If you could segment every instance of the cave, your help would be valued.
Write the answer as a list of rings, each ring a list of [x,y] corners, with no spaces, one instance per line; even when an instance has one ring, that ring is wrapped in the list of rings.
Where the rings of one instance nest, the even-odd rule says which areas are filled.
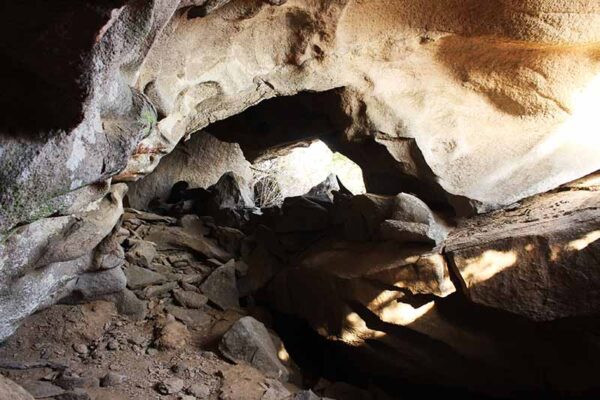
[[[600,227],[600,115],[600,8],[591,2],[563,0],[448,0],[179,0],[23,1],[0,4],[5,20],[0,27],[0,106],[0,400],[109,400],[136,399],[195,400],[388,400],[457,395],[467,399],[596,398],[600,395]]]

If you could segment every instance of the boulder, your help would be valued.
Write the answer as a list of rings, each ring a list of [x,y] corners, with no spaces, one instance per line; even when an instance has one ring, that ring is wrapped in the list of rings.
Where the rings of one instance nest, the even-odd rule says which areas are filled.
[[[173,291],[173,295],[176,301],[181,305],[188,308],[198,309],[203,307],[207,303],[208,299],[207,297],[201,294],[194,291],[188,291],[176,289]]]
[[[307,197],[298,197],[286,198],[282,206],[282,214],[275,222],[274,230],[279,233],[314,231],[318,231],[326,229],[329,225],[329,217],[327,209],[321,205],[311,200]]]
[[[126,288],[127,279],[121,267],[116,268],[85,273],[78,277],[73,287],[73,291],[77,292],[82,295],[83,299],[90,300],[100,298],[106,295],[120,292]]]
[[[224,310],[232,308],[239,308],[239,294],[237,286],[235,260],[232,260],[214,270],[208,278],[204,281],[200,287],[203,294],[213,303]]]
[[[337,176],[334,174],[330,174],[325,180],[312,188],[304,195],[307,197],[316,199],[322,202],[333,202],[333,192],[340,190],[340,187]]]
[[[268,331],[263,324],[251,317],[243,317],[235,323],[223,337],[219,346],[220,351],[227,357],[235,361],[243,361],[248,363],[264,373],[268,376],[279,379],[287,382],[289,373],[278,357],[278,352],[275,347]]]
[[[33,400],[34,397],[22,387],[18,385],[14,382],[0,374],[0,399],[5,400]]]
[[[212,186],[208,189],[211,193],[210,206],[219,209],[233,209],[254,208],[253,194],[249,189],[246,184],[242,182],[242,178],[237,175],[233,172],[227,172]]]
[[[127,278],[127,287],[133,290],[142,289],[149,286],[165,283],[167,278],[163,275],[153,271],[136,265],[130,264],[123,270]]]
[[[268,286],[269,302],[282,312],[302,317],[322,336],[335,338],[353,347],[364,368],[392,371],[386,379],[395,382],[400,374],[409,373],[408,380],[467,387],[478,393],[510,395],[515,388],[525,388],[533,392],[548,390],[581,394],[595,386],[595,378],[588,372],[597,366],[595,340],[589,338],[600,310],[600,304],[595,287],[600,284],[594,261],[598,256],[599,191],[577,190],[545,194],[524,201],[517,207],[468,219],[460,219],[440,248],[431,251],[431,244],[383,242],[346,242],[338,238],[324,237],[301,253],[290,257],[291,263],[281,267]],[[583,363],[559,361],[577,359],[584,348],[589,356]],[[540,370],[553,378],[550,384],[539,381]]]
[[[151,266],[153,261],[157,254],[156,247],[154,243],[142,240],[130,240],[130,243],[134,242],[132,248],[127,251],[126,257],[129,262],[133,264],[136,264],[142,267],[147,267]]]
[[[600,283],[600,275],[596,267],[600,251],[600,232],[598,228],[600,219],[600,192],[586,191],[572,191],[538,196],[523,202],[521,206],[511,211],[499,212],[463,222],[446,242],[446,250],[464,282],[470,299],[478,304],[507,311],[535,321],[550,321],[587,315],[593,315],[600,312],[600,293],[595,289]]]

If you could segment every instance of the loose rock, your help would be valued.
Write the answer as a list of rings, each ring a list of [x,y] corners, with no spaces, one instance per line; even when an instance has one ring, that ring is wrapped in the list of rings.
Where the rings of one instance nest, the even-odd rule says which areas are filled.
[[[288,371],[278,358],[278,353],[275,347],[268,331],[264,325],[252,317],[244,317],[237,321],[224,336],[219,346],[220,351],[229,358],[236,361],[245,361],[264,373],[268,376],[287,381],[289,375]]]
[[[157,384],[157,388],[158,392],[164,395],[171,394],[175,394],[180,392],[184,387],[185,383],[182,379],[176,378],[171,378],[160,382]]]
[[[201,291],[205,294],[208,299],[222,309],[239,308],[239,294],[236,281],[236,275],[235,262],[232,258],[229,262],[222,266],[217,268],[206,280],[200,287]]]

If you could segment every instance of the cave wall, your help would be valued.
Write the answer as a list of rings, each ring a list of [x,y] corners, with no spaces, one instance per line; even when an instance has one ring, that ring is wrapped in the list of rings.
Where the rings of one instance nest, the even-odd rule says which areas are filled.
[[[151,172],[180,141],[214,123],[240,113],[268,99],[307,93],[335,94],[335,104],[327,101],[321,113],[334,129],[327,130],[327,140],[340,146],[355,143],[375,145],[376,151],[347,152],[379,185],[378,193],[403,189],[385,182],[401,177],[431,189],[458,207],[480,212],[502,207],[596,171],[600,168],[598,127],[599,73],[600,6],[590,1],[549,0],[437,1],[348,0],[230,1],[113,0],[76,2],[28,0],[1,4],[0,10],[10,18],[0,28],[1,79],[5,94],[1,100],[0,139],[0,339],[9,334],[24,316],[65,296],[83,274],[104,269],[118,275],[119,254],[108,266],[95,261],[111,253],[110,236],[119,220],[125,188],[116,181],[134,181]],[[579,280],[567,283],[577,289]]]
[[[222,175],[228,172],[233,172],[239,176],[245,185],[249,186],[252,181],[252,172],[250,168],[250,164],[245,158],[238,144],[225,143],[220,141],[208,133],[201,132],[193,135],[190,140],[181,142],[173,151],[162,159],[158,167],[150,174],[142,179],[129,183],[128,200],[131,207],[141,210],[147,209],[149,202],[155,198],[166,202],[173,184],[179,181],[186,181],[194,188],[206,188],[216,183]]]
[[[598,121],[589,104],[598,100],[597,75],[600,69],[596,44],[598,31],[592,27],[598,16],[596,6],[587,2],[553,1],[510,2],[448,1],[421,1],[417,2],[389,1],[289,1],[277,7],[259,1],[231,2],[202,19],[183,12],[176,16],[141,68],[136,88],[148,94],[166,117],[158,123],[160,133],[175,142],[188,133],[243,110],[269,97],[344,87],[343,111],[352,119],[342,134],[350,140],[378,136],[387,144],[413,138],[437,182],[450,194],[471,200],[479,211],[506,205],[597,170],[599,144],[593,130]]]

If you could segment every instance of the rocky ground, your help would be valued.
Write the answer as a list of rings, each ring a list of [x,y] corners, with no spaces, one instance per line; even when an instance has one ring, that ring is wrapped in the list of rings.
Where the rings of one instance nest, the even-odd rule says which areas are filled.
[[[281,340],[270,329],[269,311],[254,306],[240,307],[236,280],[246,272],[246,266],[223,247],[234,252],[240,248],[232,229],[229,236],[220,234],[222,247],[210,237],[219,228],[192,214],[176,219],[129,209],[125,211],[122,227],[113,235],[125,251],[124,275],[127,283],[121,282],[118,274],[112,274],[112,281],[101,280],[103,287],[126,284],[127,288],[93,301],[87,301],[87,294],[93,293],[95,281],[89,280],[78,285],[81,290],[59,304],[32,315],[0,349],[0,370],[4,376],[21,385],[33,398],[113,400],[130,399],[247,399],[268,400],[291,399],[317,399],[321,396],[349,399],[371,399],[367,393],[342,383],[332,384],[322,379],[315,387],[315,392],[304,390],[302,374],[290,359]],[[6,389],[0,399],[18,399]]]

